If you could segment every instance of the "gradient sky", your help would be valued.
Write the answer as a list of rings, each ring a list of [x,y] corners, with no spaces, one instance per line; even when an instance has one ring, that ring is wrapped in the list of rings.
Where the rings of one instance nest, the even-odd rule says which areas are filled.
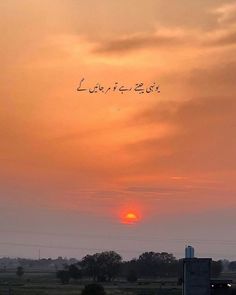
[[[0,100],[0,231],[1,235],[0,256],[10,256],[37,257],[39,247],[43,257],[63,256],[80,258],[85,254],[110,249],[116,250],[126,258],[136,257],[143,251],[169,251],[182,258],[185,244],[194,245],[198,256],[206,257],[236,259],[235,247],[236,201],[236,97],[236,1],[210,0],[144,0],[98,0],[9,0],[0,2],[0,51],[1,69]],[[140,81],[147,83],[159,82],[161,94],[140,95],[132,92],[125,94],[113,93],[109,95],[78,93],[76,89],[82,77],[89,86],[99,82],[110,85],[117,81],[131,85]],[[136,212],[141,220],[135,225],[122,224],[119,216],[128,210]]]

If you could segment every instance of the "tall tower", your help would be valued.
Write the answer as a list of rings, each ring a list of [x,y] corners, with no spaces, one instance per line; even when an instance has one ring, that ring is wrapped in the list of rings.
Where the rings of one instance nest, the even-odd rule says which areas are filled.
[[[189,258],[194,258],[194,248],[191,246],[187,246],[185,249],[185,258],[191,259]]]
[[[183,290],[182,294],[185,295],[211,295],[210,281],[211,263],[211,259],[209,258],[195,258],[194,255],[194,248],[191,246],[187,246],[185,249],[185,259],[183,259]]]

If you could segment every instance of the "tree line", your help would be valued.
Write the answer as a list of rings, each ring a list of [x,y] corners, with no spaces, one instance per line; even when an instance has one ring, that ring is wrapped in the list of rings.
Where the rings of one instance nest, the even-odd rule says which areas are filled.
[[[121,255],[113,251],[104,251],[106,252],[96,253],[91,255],[87,255],[77,262],[69,265],[65,265],[64,269],[57,271],[57,276],[63,284],[69,283],[70,279],[78,280],[84,278],[93,280],[95,282],[107,282],[112,281],[118,278],[124,278],[130,282],[134,282],[140,279],[154,279],[161,278],[176,277],[181,279],[182,275],[182,259],[179,260],[175,258],[173,254],[165,252],[143,252],[138,258],[132,259],[129,261],[123,261]],[[212,261],[212,277],[217,277],[222,271],[222,261]]]

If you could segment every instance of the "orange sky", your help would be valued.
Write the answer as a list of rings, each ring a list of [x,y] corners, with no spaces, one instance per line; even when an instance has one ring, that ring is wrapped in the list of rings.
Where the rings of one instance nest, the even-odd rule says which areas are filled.
[[[124,256],[135,256],[139,250],[169,250],[179,255],[186,242],[196,243],[201,255],[209,255],[209,243],[220,237],[221,241],[214,246],[215,257],[229,257],[235,255],[232,245],[227,241],[232,240],[235,207],[236,145],[235,137],[236,117],[235,83],[236,67],[235,47],[236,43],[236,1],[210,0],[173,0],[170,5],[168,1],[158,0],[135,1],[131,0],[110,1],[18,0],[0,2],[0,25],[2,32],[0,36],[1,83],[0,134],[0,174],[1,222],[0,230],[8,244],[25,240],[47,245],[47,234],[44,223],[48,224],[53,243],[61,242],[64,247],[78,242],[70,237],[65,238],[69,231],[82,236],[90,232],[99,248],[108,247],[99,238],[108,233],[113,236],[108,246],[115,248],[117,244],[116,238],[121,235],[125,237],[119,248]],[[82,77],[89,86],[99,82],[112,86],[117,81],[131,85],[140,81],[147,83],[159,82],[161,94],[140,95],[133,92],[126,94],[98,94],[78,93],[76,89]],[[119,215],[122,210],[133,210],[140,215],[140,222],[127,229],[119,223]],[[0,245],[2,255],[25,256],[30,252],[23,247]],[[83,256],[82,250],[77,253],[58,249],[56,254],[45,247],[45,255]],[[130,247],[130,236],[139,236],[144,244],[137,245],[133,253],[126,253]],[[91,240],[84,237],[84,247],[91,248]],[[150,237],[155,237],[162,241],[160,245],[150,241]],[[31,256],[35,256],[35,247],[29,247]],[[225,216],[219,221],[218,215]],[[205,244],[199,240],[209,240]],[[64,237],[61,241],[58,234]]]

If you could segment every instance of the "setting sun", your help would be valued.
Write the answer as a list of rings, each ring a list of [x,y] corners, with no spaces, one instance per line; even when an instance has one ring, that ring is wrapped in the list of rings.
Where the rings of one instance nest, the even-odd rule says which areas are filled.
[[[123,214],[122,214],[121,218],[121,222],[125,224],[133,224],[137,223],[140,219],[137,213],[133,212],[129,211],[131,212],[127,212]]]
[[[137,219],[137,216],[133,213],[128,213],[126,216],[127,219]]]

